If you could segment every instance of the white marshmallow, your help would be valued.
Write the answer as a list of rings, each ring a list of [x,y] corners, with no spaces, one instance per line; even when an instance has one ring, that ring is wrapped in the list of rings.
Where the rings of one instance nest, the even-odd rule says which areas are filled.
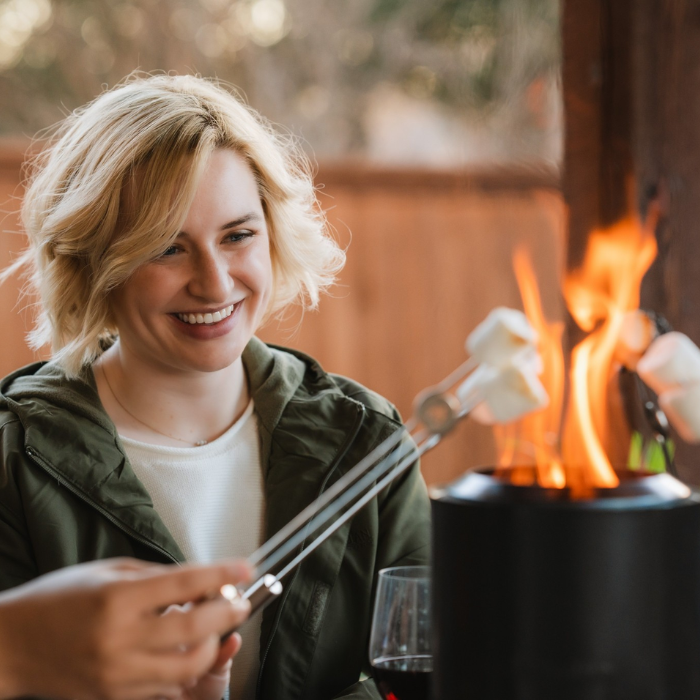
[[[471,414],[474,419],[483,424],[506,423],[516,420],[526,414],[546,407],[550,400],[544,387],[535,374],[525,366],[514,363],[502,368],[491,368],[485,373],[475,393],[483,400]]]
[[[644,311],[637,310],[628,312],[624,315],[618,340],[615,350],[615,359],[630,370],[635,372],[637,364],[650,345],[658,335],[656,324]]]
[[[467,352],[480,363],[486,363],[493,366],[502,366],[506,364],[516,355],[529,347],[533,347],[537,340],[537,334],[521,311],[504,307],[497,307],[474,329],[467,339],[466,346]]]
[[[686,387],[679,387],[665,392],[659,396],[659,405],[675,429],[686,442],[693,443],[700,443],[700,382]]]
[[[676,331],[661,335],[653,341],[637,364],[637,372],[643,381],[659,395],[677,387],[700,382],[700,349],[685,335]]]
[[[483,384],[492,382],[499,372],[515,364],[523,374],[538,376],[543,372],[543,362],[541,356],[534,347],[526,346],[523,350],[519,351],[508,363],[500,367],[495,367],[485,363],[480,364],[455,390],[455,394],[462,405],[471,404],[481,396],[481,388]]]

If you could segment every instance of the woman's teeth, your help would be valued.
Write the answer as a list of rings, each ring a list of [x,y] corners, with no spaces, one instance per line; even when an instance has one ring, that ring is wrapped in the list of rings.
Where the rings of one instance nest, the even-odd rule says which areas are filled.
[[[199,314],[188,314],[178,313],[177,316],[183,322],[191,324],[209,324],[216,323],[230,316],[234,309],[234,305],[230,305],[224,309],[213,313]]]

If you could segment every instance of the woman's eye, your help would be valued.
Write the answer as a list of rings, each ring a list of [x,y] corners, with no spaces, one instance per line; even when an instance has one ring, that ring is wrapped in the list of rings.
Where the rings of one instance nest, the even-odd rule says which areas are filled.
[[[243,231],[237,231],[228,235],[225,240],[228,242],[239,242],[251,238],[255,235],[253,231],[245,230]]]
[[[159,257],[159,258],[163,258],[170,257],[178,253],[180,249],[176,246],[169,246]]]

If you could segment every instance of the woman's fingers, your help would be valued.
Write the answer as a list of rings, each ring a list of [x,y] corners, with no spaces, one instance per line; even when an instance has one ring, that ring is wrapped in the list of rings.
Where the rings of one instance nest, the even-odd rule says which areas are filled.
[[[238,633],[234,633],[223,642],[220,646],[218,655],[211,668],[210,672],[215,674],[220,673],[227,673],[230,669],[232,659],[241,647],[242,642],[241,637]]]
[[[211,635],[199,644],[180,650],[174,650],[166,652],[142,652],[123,659],[120,665],[124,669],[123,677],[128,677],[128,685],[132,687],[144,687],[148,685],[157,685],[161,686],[176,685],[181,688],[192,680],[206,675],[218,659],[220,646],[219,638],[215,635]]]
[[[146,649],[165,651],[198,644],[211,635],[219,636],[228,631],[238,627],[246,621],[250,612],[250,603],[240,597],[232,601],[219,597],[196,604],[184,609],[174,609],[168,613],[150,620],[144,630],[144,643]]]

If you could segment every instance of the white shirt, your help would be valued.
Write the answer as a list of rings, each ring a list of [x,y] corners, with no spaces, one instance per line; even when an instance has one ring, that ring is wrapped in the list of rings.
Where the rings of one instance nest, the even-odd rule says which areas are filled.
[[[203,446],[187,448],[153,445],[120,436],[134,471],[149,493],[156,510],[189,562],[208,563],[227,558],[245,558],[260,546],[263,538],[264,496],[257,421],[252,399],[241,417],[219,438]],[[260,615],[254,615],[239,631],[243,639],[243,646],[234,659],[230,687],[231,700],[253,700],[259,666]]]

